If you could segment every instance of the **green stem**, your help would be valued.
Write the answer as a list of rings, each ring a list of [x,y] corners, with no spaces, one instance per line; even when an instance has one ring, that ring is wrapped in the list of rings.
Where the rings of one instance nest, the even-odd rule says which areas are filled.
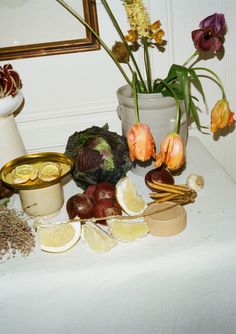
[[[147,93],[147,89],[141,73],[139,67],[133,54],[130,48],[120,27],[109,6],[106,0],[101,0],[102,3],[114,26],[120,37],[122,41],[125,45],[128,51],[129,55],[132,60],[133,63],[136,71],[144,89],[145,93]]]
[[[76,11],[69,5],[63,0],[55,0],[58,2],[65,8],[82,23],[86,28],[90,30],[90,31],[95,37],[99,42],[115,63],[128,84],[132,87],[132,83],[126,74],[119,62],[114,58],[112,53],[108,47],[105,43],[100,37],[89,25],[80,15],[77,11]]]
[[[152,86],[151,69],[150,60],[149,56],[148,47],[148,43],[147,38],[143,38],[144,52],[144,59],[145,67],[146,71],[147,79],[148,92],[151,93],[152,91]]]
[[[201,67],[197,67],[195,68],[191,68],[196,71],[197,70],[207,71],[208,72],[212,74],[217,80],[222,92],[222,99],[226,98],[226,96],[224,88],[222,81],[218,75],[214,72],[211,70],[207,68]]]
[[[140,122],[139,115],[139,109],[138,102],[137,89],[136,85],[137,81],[137,76],[135,72],[133,72],[132,83],[132,88],[134,99],[135,116],[135,120],[137,124],[138,123]]]
[[[197,49],[185,62],[185,63],[181,66],[186,67],[187,64],[194,58],[199,55],[199,51]]]
[[[180,105],[179,100],[177,96],[171,87],[162,80],[160,80],[160,81],[171,93],[175,100],[176,104],[176,121],[174,131],[174,133],[179,133],[180,127]]]

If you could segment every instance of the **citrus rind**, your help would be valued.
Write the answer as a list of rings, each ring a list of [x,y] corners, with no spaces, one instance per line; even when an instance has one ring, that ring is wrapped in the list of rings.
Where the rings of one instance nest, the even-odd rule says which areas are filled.
[[[118,220],[113,219],[115,220],[109,222],[109,229],[113,237],[117,240],[124,242],[132,242],[147,235],[149,233],[149,229],[147,224],[143,221],[143,218],[134,221]]]
[[[63,223],[48,227],[39,227],[38,232],[39,239],[41,250],[46,251],[44,252],[59,253],[64,252],[68,250],[74,246],[78,241],[81,235],[81,225],[80,221],[75,223]]]
[[[134,182],[131,178],[127,177],[125,177],[118,181],[116,185],[116,198],[123,211],[127,213],[129,215],[137,215],[142,213],[146,207],[147,206],[145,201],[144,200],[141,195],[139,195],[136,189]]]
[[[96,225],[90,221],[83,225],[82,230],[82,240],[87,244],[89,248],[98,253],[103,253],[107,252],[115,246],[117,245],[117,241],[101,228]]]
[[[61,169],[60,164],[52,162],[46,162],[41,165],[40,168],[38,176],[42,181],[44,181],[48,182],[56,179],[60,176],[61,172]]]
[[[28,164],[23,164],[25,165],[20,165],[15,168],[13,172],[13,183],[15,184],[19,184],[28,182],[29,180],[33,181],[34,180],[38,177],[38,169],[34,168],[32,165]]]

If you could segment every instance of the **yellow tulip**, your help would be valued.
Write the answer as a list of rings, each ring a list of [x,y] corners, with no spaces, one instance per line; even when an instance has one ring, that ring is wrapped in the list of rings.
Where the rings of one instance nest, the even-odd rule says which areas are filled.
[[[233,119],[234,114],[230,109],[228,101],[226,99],[222,99],[218,101],[217,102],[211,112],[211,124],[210,129],[212,133],[214,133],[219,129],[225,128],[226,126],[231,125],[234,121],[234,117]]]
[[[167,168],[174,171],[179,169],[184,165],[185,161],[185,150],[184,143],[182,138],[179,134],[175,133],[171,133],[165,137],[161,143],[160,148],[160,153],[156,155],[155,167],[158,167],[164,164],[168,167]]]
[[[156,154],[155,149],[155,144],[149,127],[145,124],[141,123],[137,123],[132,126],[129,130],[127,136],[128,145],[130,154],[130,157],[133,162],[136,158],[136,160],[145,161],[149,160],[152,156],[154,159]]]

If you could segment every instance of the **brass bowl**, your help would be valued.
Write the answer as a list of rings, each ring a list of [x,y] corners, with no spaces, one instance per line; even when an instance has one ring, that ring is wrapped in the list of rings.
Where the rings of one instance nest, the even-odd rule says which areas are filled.
[[[37,216],[46,219],[50,218],[58,214],[64,202],[61,180],[70,172],[73,166],[73,160],[64,154],[51,152],[46,152],[44,153],[40,153],[25,155],[15,159],[5,164],[0,171],[0,178],[6,185],[19,191],[19,193],[22,209],[30,216]],[[44,181],[37,177],[34,181],[30,180],[24,183],[18,184],[14,184],[13,179],[13,170],[18,166],[25,164],[29,164],[36,168],[45,162],[52,162],[60,164],[61,171],[60,176],[50,181]]]
[[[47,152],[41,152],[43,153],[27,154],[15,159],[8,162],[0,169],[0,179],[8,186],[13,188],[17,190],[22,190],[37,189],[47,187],[60,182],[62,178],[69,174],[73,166],[73,160],[69,157],[63,153]],[[40,164],[45,162],[52,162],[59,163],[61,168],[61,172],[59,177],[54,179],[50,181],[43,181],[38,178],[32,181],[30,180],[25,183],[18,184],[14,184],[12,172],[18,166],[25,164],[29,164],[36,168]]]

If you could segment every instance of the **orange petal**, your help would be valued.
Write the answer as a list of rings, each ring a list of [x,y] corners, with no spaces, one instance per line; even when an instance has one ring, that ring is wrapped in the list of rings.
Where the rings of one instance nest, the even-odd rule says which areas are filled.
[[[160,148],[160,152],[156,157],[155,167],[160,167],[161,163],[165,164],[170,170],[177,170],[181,168],[184,164],[185,162],[185,150],[183,141],[182,137],[178,134],[174,133],[171,134],[166,136],[162,142],[161,143]]]
[[[127,137],[128,144],[130,153],[130,157],[132,161],[136,159],[141,161],[145,161],[150,159],[151,157],[155,157],[155,145],[154,140],[150,131],[150,129],[146,124],[138,123],[136,124],[135,124],[129,129]]]
[[[225,99],[220,99],[222,100],[217,101],[211,112],[211,124],[210,128],[211,132],[215,133],[218,129],[220,129],[224,128],[228,125],[232,124],[234,121],[233,116],[234,114],[230,109],[228,101]]]

